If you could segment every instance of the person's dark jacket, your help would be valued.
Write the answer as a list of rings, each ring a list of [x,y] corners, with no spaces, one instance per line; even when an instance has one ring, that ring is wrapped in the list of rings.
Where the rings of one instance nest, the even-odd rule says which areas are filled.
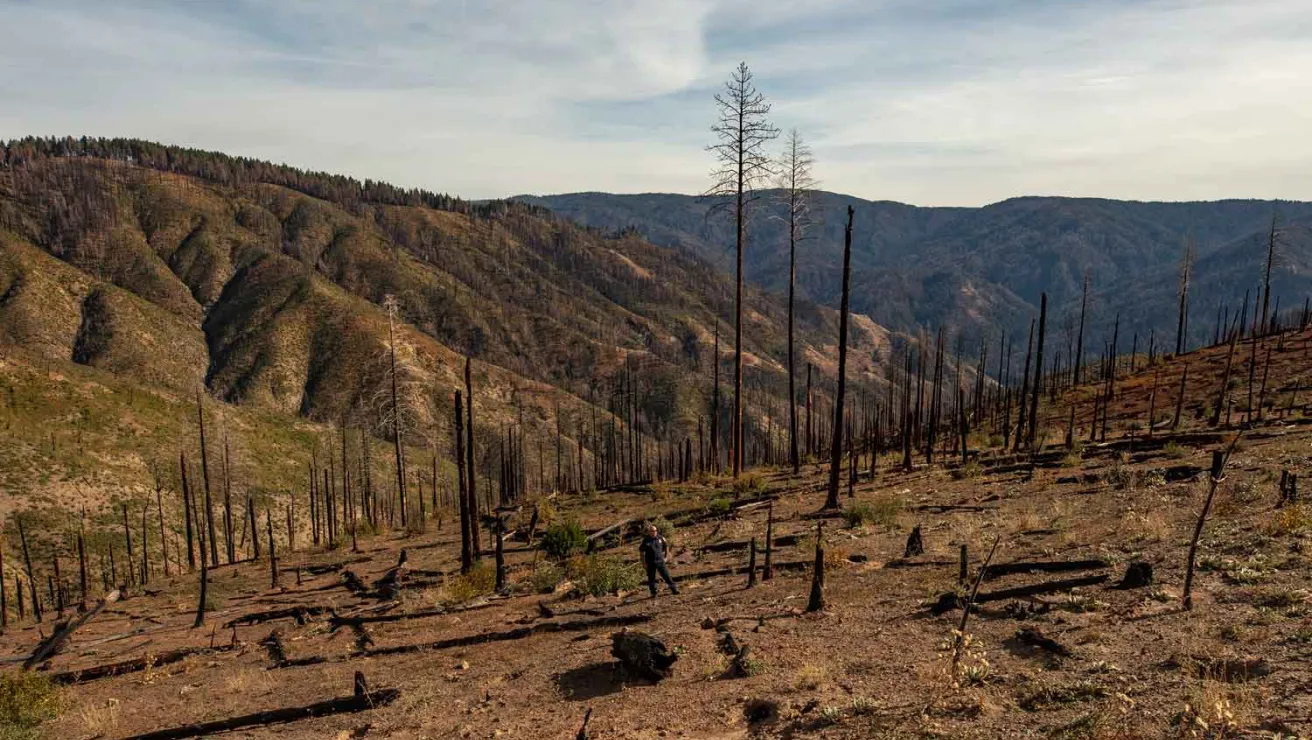
[[[639,548],[645,563],[650,564],[659,564],[665,562],[668,546],[667,541],[659,535],[652,536],[648,535],[643,538]]]

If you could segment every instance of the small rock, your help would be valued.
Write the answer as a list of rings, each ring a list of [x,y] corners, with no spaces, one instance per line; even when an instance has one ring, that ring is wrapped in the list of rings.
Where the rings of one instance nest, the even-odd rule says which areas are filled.
[[[464,671],[468,670],[470,666],[468,662],[464,660],[462,660],[457,663],[455,667],[457,670]]]

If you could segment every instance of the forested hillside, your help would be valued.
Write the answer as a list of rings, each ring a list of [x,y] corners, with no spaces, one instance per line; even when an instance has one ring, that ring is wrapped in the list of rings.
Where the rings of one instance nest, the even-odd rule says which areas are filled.
[[[22,402],[17,388],[41,397],[71,378],[125,390],[137,386],[177,407],[177,434],[191,434],[189,404],[198,388],[233,407],[232,414],[274,414],[361,431],[381,442],[390,438],[389,318],[397,336],[402,420],[406,441],[429,454],[449,458],[451,395],[461,385],[464,357],[474,358],[476,410],[489,430],[479,449],[480,469],[497,478],[503,429],[514,427],[530,451],[534,481],[549,477],[540,446],[581,443],[591,468],[607,418],[634,425],[652,449],[708,434],[716,322],[722,358],[732,353],[732,281],[708,261],[687,252],[654,246],[636,236],[606,237],[525,205],[504,202],[473,205],[454,198],[149,143],[117,140],[26,140],[5,145],[0,170],[0,349],[10,401],[9,449],[22,448],[29,459],[21,491],[44,489],[92,472],[55,463],[61,427],[37,429],[50,420]],[[748,433],[756,456],[771,455],[782,438],[786,312],[778,298],[755,290],[748,295],[745,334]],[[829,351],[838,334],[834,312],[805,303],[798,308],[799,359],[816,363],[816,395],[823,396],[833,369]],[[891,359],[894,341],[878,326],[857,317],[853,377],[870,385]],[[148,483],[144,459],[97,472],[116,482]],[[314,442],[308,439],[270,487],[290,486]],[[166,461],[177,455],[180,441],[154,451]],[[112,417],[124,409],[99,402],[96,413]],[[72,364],[109,374],[72,372]],[[727,388],[718,406],[727,415]],[[251,459],[251,469],[275,463]]]
[[[1216,309],[1227,304],[1236,310],[1247,289],[1251,301],[1262,281],[1270,223],[1275,214],[1281,231],[1272,294],[1283,298],[1285,307],[1299,306],[1312,289],[1307,270],[1297,269],[1312,258],[1312,245],[1305,240],[1312,204],[1302,202],[1242,200],[1173,203],[1051,197],[1016,198],[978,208],[921,207],[817,191],[814,196],[818,224],[799,251],[798,278],[800,294],[821,304],[837,306],[836,285],[829,277],[841,259],[842,225],[838,216],[851,204],[856,210],[852,307],[893,330],[913,331],[918,327],[958,326],[972,334],[1003,328],[1020,334],[1038,311],[1039,294],[1046,291],[1062,326],[1078,313],[1084,277],[1090,280],[1089,337],[1099,343],[1110,338],[1118,311],[1124,338],[1156,332],[1173,343],[1177,319],[1173,310],[1161,310],[1176,300],[1177,274],[1186,240],[1195,246],[1194,279],[1208,289],[1193,291],[1190,346],[1211,340]],[[662,245],[673,246],[727,265],[733,254],[733,222],[707,215],[712,202],[686,195],[578,193],[520,199],[577,221],[613,232],[630,230]],[[782,209],[772,192],[765,192],[752,222],[746,260],[747,279],[772,291],[787,286],[788,252]]]

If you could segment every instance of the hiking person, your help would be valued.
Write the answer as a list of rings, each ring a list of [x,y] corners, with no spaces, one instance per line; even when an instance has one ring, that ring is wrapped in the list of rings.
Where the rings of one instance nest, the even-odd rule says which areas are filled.
[[[648,587],[652,598],[657,597],[657,586],[656,577],[658,573],[669,587],[671,592],[676,595],[680,592],[672,579],[665,562],[669,544],[659,533],[655,524],[647,524],[645,535],[639,547],[646,569]]]

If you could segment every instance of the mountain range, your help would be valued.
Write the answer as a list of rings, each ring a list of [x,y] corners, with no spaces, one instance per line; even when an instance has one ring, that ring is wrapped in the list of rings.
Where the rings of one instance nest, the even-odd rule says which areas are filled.
[[[1088,340],[1094,348],[1111,335],[1119,313],[1121,352],[1127,352],[1136,333],[1147,343],[1150,333],[1173,349],[1176,331],[1178,276],[1185,243],[1194,245],[1188,346],[1210,341],[1220,307],[1237,310],[1248,290],[1253,301],[1262,282],[1272,217],[1277,223],[1277,257],[1272,279],[1272,303],[1301,308],[1312,287],[1312,203],[1288,201],[1147,202],[1055,197],[1018,197],[978,208],[914,206],[818,191],[811,194],[814,225],[798,248],[797,281],[799,295],[823,305],[838,305],[838,283],[832,278],[841,263],[844,215],[848,206],[854,207],[853,308],[893,331],[911,333],[945,327],[971,338],[1007,331],[1020,336],[1037,312],[1041,293],[1048,293],[1055,330],[1066,333],[1077,323],[1085,276],[1090,283]],[[709,214],[714,202],[689,195],[578,193],[518,198],[607,233],[635,232],[656,244],[676,248],[732,270],[735,225],[730,217]],[[744,275],[750,282],[776,294],[787,290],[788,266],[787,232],[778,191],[758,192],[748,230]]]

